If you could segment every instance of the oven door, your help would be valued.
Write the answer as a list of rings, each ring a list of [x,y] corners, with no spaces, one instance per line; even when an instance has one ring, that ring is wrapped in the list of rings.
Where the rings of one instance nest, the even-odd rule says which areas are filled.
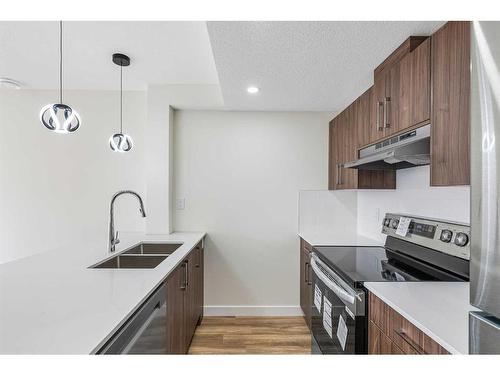
[[[311,260],[311,267],[313,271],[313,297],[311,322],[312,338],[312,352],[318,354],[367,354],[367,319],[365,309],[365,293],[361,290],[354,290],[348,285],[314,254]]]

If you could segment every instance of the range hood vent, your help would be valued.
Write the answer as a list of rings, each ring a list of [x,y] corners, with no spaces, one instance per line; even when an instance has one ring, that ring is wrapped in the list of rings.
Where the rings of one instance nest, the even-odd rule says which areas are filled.
[[[431,124],[425,126],[391,138],[365,148],[359,151],[359,159],[355,161],[346,163],[342,166],[345,168],[350,168],[362,170],[395,170],[430,164],[430,130]]]

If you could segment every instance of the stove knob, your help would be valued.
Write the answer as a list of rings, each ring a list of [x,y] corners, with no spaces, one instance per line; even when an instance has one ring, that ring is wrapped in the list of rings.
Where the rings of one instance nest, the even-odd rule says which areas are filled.
[[[443,242],[449,243],[450,242],[452,238],[453,232],[450,230],[444,229],[446,230],[442,230],[440,237],[440,240]]]
[[[460,232],[456,234],[455,240],[455,244],[458,246],[462,247],[466,245],[469,241],[468,235],[466,233]]]
[[[398,227],[399,221],[398,219],[392,219],[391,222],[391,226],[394,230],[395,229]]]
[[[385,220],[384,218],[384,226],[389,227],[390,223],[390,219],[386,218]]]

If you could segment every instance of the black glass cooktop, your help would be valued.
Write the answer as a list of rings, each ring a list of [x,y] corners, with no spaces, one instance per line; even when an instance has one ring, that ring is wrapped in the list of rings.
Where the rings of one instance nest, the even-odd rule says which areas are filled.
[[[356,284],[364,282],[386,281],[383,275],[383,261],[387,262],[388,259],[385,247],[315,247],[315,253],[318,254],[319,258],[340,275],[344,280],[350,284]]]
[[[365,282],[402,281],[468,281],[468,276],[460,269],[468,266],[468,262],[458,259],[450,259],[450,255],[438,254],[442,257],[446,256],[444,260],[437,258],[437,252],[431,249],[419,248],[418,252],[420,257],[416,258],[388,247],[353,247],[332,246],[330,247],[314,247],[314,252],[322,261],[345,281],[354,287],[359,287]],[[400,248],[404,250],[404,246],[400,244]],[[432,261],[428,263],[424,258]],[[461,261],[459,265],[454,263]],[[427,258],[422,255],[426,254]]]

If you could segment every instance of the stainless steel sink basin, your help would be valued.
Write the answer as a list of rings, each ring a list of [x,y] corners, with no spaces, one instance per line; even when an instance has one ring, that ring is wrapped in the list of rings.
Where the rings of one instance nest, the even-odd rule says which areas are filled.
[[[94,265],[88,268],[96,268],[119,269],[127,269],[154,268],[167,258],[167,255],[133,255],[121,254]]]
[[[183,244],[181,243],[170,243],[162,244],[144,243],[146,244],[141,244],[134,247],[122,253],[125,254],[141,254],[162,255],[170,255]]]

